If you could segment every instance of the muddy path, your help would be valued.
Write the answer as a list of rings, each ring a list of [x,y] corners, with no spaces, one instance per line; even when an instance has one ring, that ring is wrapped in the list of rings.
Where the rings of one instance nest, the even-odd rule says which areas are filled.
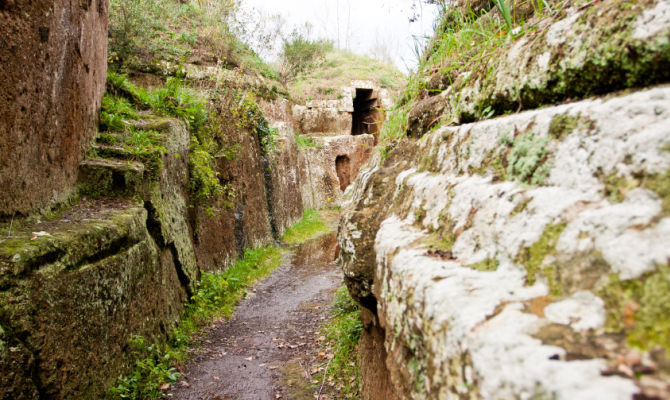
[[[334,262],[338,251],[335,232],[331,232],[298,246],[293,253],[286,256],[283,264],[270,276],[250,290],[246,298],[237,307],[232,318],[216,323],[207,331],[202,340],[202,350],[183,368],[181,381],[166,393],[168,399],[191,400],[222,400],[226,399],[245,400],[286,399],[299,397],[287,382],[287,372],[295,365],[299,366],[297,373],[307,381],[309,377],[310,360],[314,360],[319,350],[319,327],[327,320],[334,293],[341,283],[341,274]]]

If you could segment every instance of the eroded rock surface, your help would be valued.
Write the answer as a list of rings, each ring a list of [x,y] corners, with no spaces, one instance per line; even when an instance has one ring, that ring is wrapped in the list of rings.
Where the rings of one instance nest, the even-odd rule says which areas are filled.
[[[424,100],[417,105],[417,111],[410,115],[409,133],[418,138],[438,123],[466,123],[496,115],[562,102],[633,87],[642,87],[669,81],[670,75],[667,65],[670,61],[670,23],[668,19],[668,0],[648,0],[642,1],[614,0],[605,2],[550,2],[556,11],[531,18],[533,9],[519,13],[528,14],[527,18],[516,17],[515,21],[526,21],[519,37],[501,35],[504,41],[484,40],[471,50],[442,61],[437,69],[428,72],[421,96]],[[483,24],[463,26],[445,17],[440,29],[445,32],[462,28],[473,30],[485,29],[492,24],[503,23],[499,11],[488,2],[472,1],[459,1],[453,6],[457,9],[491,10],[478,19]],[[448,42],[440,41],[441,36],[437,35],[425,57],[438,59],[450,51]],[[527,2],[512,1],[514,10],[529,6]]]
[[[670,342],[666,304],[670,294],[668,276],[670,225],[667,188],[670,168],[670,88],[660,87],[634,93],[573,103],[472,124],[438,129],[418,141],[401,143],[384,162],[378,158],[360,173],[346,201],[339,236],[345,278],[352,294],[374,317],[366,325],[363,342],[369,347],[384,344],[385,364],[362,365],[364,378],[387,373],[399,398],[496,398],[629,399],[638,394],[666,399],[670,374],[666,355]]]
[[[360,167],[366,163],[372,152],[374,144],[374,137],[370,135],[360,135],[356,136],[344,135],[345,136],[324,137],[315,139],[318,146],[301,150],[298,155],[298,165],[302,174],[300,187],[305,208],[320,208],[339,203],[342,195],[358,173]]]
[[[60,1],[0,2],[0,70],[3,78],[0,87],[0,185],[0,215],[27,214],[36,209],[49,206],[70,196],[76,183],[79,164],[96,132],[98,110],[105,88],[107,57],[107,1],[99,0],[76,2]]]
[[[120,199],[83,201],[57,220],[19,229],[0,246],[0,277],[2,284],[0,295],[1,324],[0,351],[0,399],[36,399],[103,398],[120,371],[127,369],[134,361],[127,340],[136,333],[152,339],[171,331],[176,325],[186,296],[172,252],[157,245],[148,228],[147,211],[140,202]],[[36,236],[32,231],[44,232]]]

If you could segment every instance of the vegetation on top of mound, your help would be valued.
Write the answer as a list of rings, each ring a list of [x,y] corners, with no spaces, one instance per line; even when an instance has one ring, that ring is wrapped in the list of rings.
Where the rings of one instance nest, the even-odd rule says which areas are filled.
[[[372,58],[340,50],[334,50],[325,54],[323,62],[298,75],[289,85],[288,89],[292,99],[299,102],[304,102],[312,98],[340,99],[344,95],[338,90],[342,87],[351,85],[351,80],[368,80],[374,82],[383,88],[400,89],[405,83],[405,76],[393,66],[384,63]]]
[[[280,75],[284,83],[290,80],[294,80],[299,74],[307,72],[306,70],[316,68],[322,64],[327,53],[333,51],[333,45],[332,41],[322,39],[320,40],[310,40],[307,36],[296,29],[291,34],[289,38],[284,40],[281,55]]]
[[[154,61],[159,60],[179,64],[189,63],[204,64],[222,64],[229,68],[239,68],[245,73],[258,73],[275,80],[279,76],[253,51],[238,38],[231,27],[241,6],[239,0],[211,1],[137,0],[110,0],[109,15],[109,63],[113,68],[121,70],[126,68],[144,70],[151,70],[155,68]]]

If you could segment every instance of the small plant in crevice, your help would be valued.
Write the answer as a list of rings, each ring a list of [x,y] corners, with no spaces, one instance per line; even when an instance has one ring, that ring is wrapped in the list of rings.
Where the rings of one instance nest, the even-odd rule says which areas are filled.
[[[407,137],[407,132],[409,108],[406,106],[396,106],[396,108],[390,112],[387,120],[383,125],[378,137],[379,148],[382,149],[382,158],[385,159],[389,155],[384,156],[384,153],[388,153],[388,150]]]
[[[320,148],[322,147],[321,143],[318,143],[314,138],[306,136],[298,135],[296,135],[295,138],[296,143],[299,149],[313,149]]]

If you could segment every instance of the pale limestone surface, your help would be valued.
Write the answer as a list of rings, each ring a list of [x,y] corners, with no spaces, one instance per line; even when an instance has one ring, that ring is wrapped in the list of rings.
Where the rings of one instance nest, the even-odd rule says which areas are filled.
[[[663,214],[660,195],[641,186],[635,177],[666,173],[670,166],[670,87],[659,87],[618,97],[577,102],[456,127],[445,127],[423,137],[415,146],[414,160],[374,159],[361,173],[347,193],[339,238],[345,275],[351,282],[360,281],[353,294],[358,297],[375,295],[380,324],[385,328],[389,370],[404,370],[409,376],[393,375],[394,384],[409,391],[408,398],[454,399],[466,393],[472,398],[630,399],[639,389],[631,378],[600,375],[609,366],[604,358],[566,361],[566,349],[544,343],[536,336],[542,327],[552,324],[564,325],[569,329],[604,334],[605,304],[597,293],[607,282],[610,272],[622,280],[635,279],[670,260],[670,219]],[[542,186],[534,186],[514,180],[508,168],[503,170],[506,180],[500,180],[501,171],[494,161],[511,151],[515,137],[530,133],[535,140],[547,140],[546,178]],[[566,276],[574,276],[577,282],[561,288],[561,295],[550,299],[540,315],[526,309],[530,301],[550,295],[552,285],[541,273],[533,285],[528,283],[527,265],[520,256],[521,250],[539,242],[552,226],[563,227],[541,266],[554,265]],[[451,250],[453,259],[445,259],[427,254],[431,231],[448,226],[455,237]],[[624,197],[619,200],[607,195],[603,176],[614,176],[634,184],[629,188],[623,184]],[[589,257],[601,257],[611,270],[594,280],[578,279],[589,272]],[[556,139],[549,134],[553,120],[568,115],[576,122]],[[375,265],[364,265],[365,255],[357,251],[374,234]],[[358,223],[357,214],[384,216],[378,231]],[[486,260],[494,260],[498,267],[491,272],[467,267]],[[394,193],[391,201],[377,204],[374,191]],[[372,280],[364,276],[370,268]]]

